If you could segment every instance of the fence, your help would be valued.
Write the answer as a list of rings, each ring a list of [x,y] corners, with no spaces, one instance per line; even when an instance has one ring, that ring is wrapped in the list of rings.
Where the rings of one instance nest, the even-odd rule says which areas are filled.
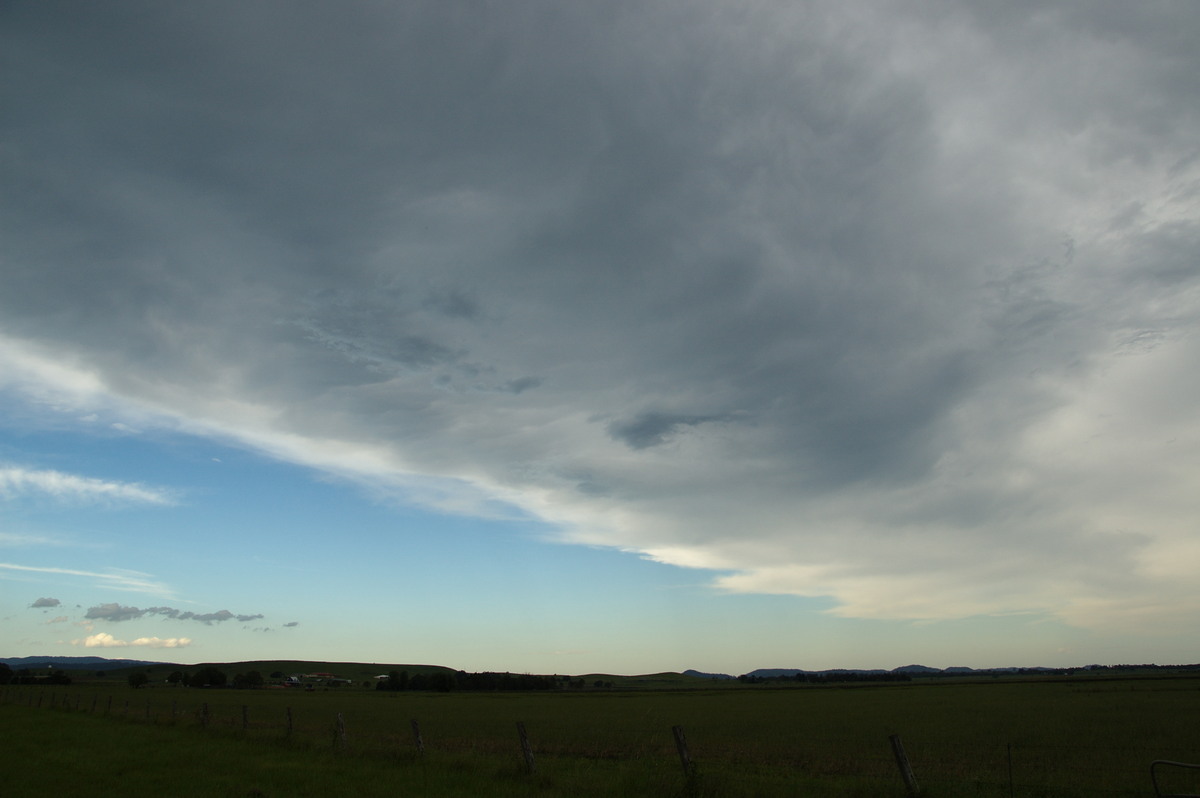
[[[168,726],[188,726],[249,739],[283,741],[295,746],[324,747],[349,754],[411,760],[440,755],[510,756],[529,775],[569,758],[650,760],[676,768],[684,785],[712,771],[740,772],[769,770],[783,778],[789,774],[820,779],[851,779],[879,785],[880,794],[955,795],[968,791],[979,796],[1127,796],[1151,794],[1150,763],[1157,759],[1197,759],[1194,749],[1140,748],[1128,745],[1033,744],[1007,741],[984,745],[918,736],[882,735],[872,738],[766,739],[779,730],[765,732],[761,741],[715,735],[710,727],[690,743],[682,725],[665,725],[649,730],[641,723],[623,739],[611,722],[591,730],[541,719],[536,725],[516,715],[501,723],[496,712],[477,717],[443,701],[449,717],[410,717],[403,713],[413,703],[360,694],[327,694],[316,702],[303,695],[231,690],[150,689],[107,692],[69,687],[10,686],[0,689],[0,702],[59,711],[87,713],[119,721]],[[1161,791],[1179,795],[1200,792],[1194,776],[1171,773],[1174,782]],[[424,712],[437,713],[438,701],[430,699],[419,705]]]

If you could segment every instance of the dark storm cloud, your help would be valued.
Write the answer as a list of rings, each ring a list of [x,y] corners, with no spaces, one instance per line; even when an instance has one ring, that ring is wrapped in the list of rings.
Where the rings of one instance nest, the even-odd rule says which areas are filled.
[[[61,602],[55,598],[47,598],[43,597],[38,599],[30,606],[33,608],[47,608],[60,606]]]
[[[1111,578],[1137,571],[1148,591],[1186,535],[1175,520],[1190,513],[1188,443],[1163,454],[1161,440],[1190,441],[1197,418],[1183,406],[1148,413],[1132,396],[1192,396],[1200,239],[1196,221],[1199,11],[1185,3],[812,3],[596,5],[416,3],[295,8],[292,4],[12,3],[3,10],[5,242],[0,338],[15,387],[135,406],[188,428],[233,437],[283,458],[402,489],[405,496],[468,512],[497,496],[560,526],[566,538],[638,551],[668,562],[733,571],[728,588],[834,596],[847,613],[912,616],[1089,605]],[[1154,507],[1131,488],[1142,480],[1160,485]],[[920,582],[924,604],[894,602]]]

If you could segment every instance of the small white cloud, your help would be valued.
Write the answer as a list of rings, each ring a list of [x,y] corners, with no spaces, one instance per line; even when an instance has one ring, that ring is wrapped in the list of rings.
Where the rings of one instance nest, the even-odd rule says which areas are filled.
[[[138,638],[131,642],[130,646],[140,646],[154,648],[179,648],[188,646],[192,642],[190,638],[183,637],[179,638],[173,638],[144,637]]]
[[[58,616],[46,622],[47,625],[69,622],[68,616]]]
[[[181,648],[190,645],[191,639],[185,637],[175,638],[141,637],[130,642],[118,639],[110,634],[101,632],[87,637],[82,640],[73,640],[71,645],[82,645],[86,648],[143,647],[154,648]]]

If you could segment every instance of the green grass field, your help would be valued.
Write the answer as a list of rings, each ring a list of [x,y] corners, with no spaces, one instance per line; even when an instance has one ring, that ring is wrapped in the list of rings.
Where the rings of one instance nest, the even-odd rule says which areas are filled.
[[[5,795],[237,796],[375,795],[882,796],[906,796],[888,737],[900,735],[923,793],[930,796],[1151,796],[1149,765],[1155,759],[1200,761],[1200,678],[1159,679],[921,682],[870,686],[577,691],[526,693],[391,693],[355,688],[316,691],[197,689],[157,685],[133,691],[118,679],[60,687],[8,686],[0,696],[0,728],[4,731]],[[686,781],[670,730],[678,724],[686,733],[697,777]],[[516,729],[518,720],[525,724],[535,755],[536,773],[525,774]],[[418,720],[426,754],[417,754],[411,724]],[[1175,783],[1171,790],[1194,793],[1200,785]],[[344,747],[336,731],[339,714],[345,729]]]

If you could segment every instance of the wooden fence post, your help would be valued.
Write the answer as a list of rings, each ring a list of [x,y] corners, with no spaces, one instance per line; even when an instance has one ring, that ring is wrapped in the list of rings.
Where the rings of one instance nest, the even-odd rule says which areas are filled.
[[[345,749],[347,745],[347,741],[345,725],[343,715],[339,712],[336,719],[336,730],[335,743],[340,749]]]
[[[293,731],[293,720],[292,709],[289,705],[286,710],[286,737],[290,738]]]
[[[418,721],[415,719],[411,719],[411,724],[415,745],[419,755],[423,756],[425,752],[423,740]]]
[[[1007,743],[1007,756],[1008,774],[1010,798],[1013,798],[1014,794],[1013,769],[1012,752],[1012,747],[1011,743]]]
[[[889,739],[891,744],[894,755],[902,777],[910,796],[919,796],[920,790],[910,764],[900,739],[898,735],[891,735]]]
[[[249,725],[248,718],[248,705],[242,705],[242,730],[245,731],[247,730]]]
[[[199,717],[200,723],[202,728],[207,728],[209,723],[209,710],[207,702],[204,702],[201,708]]]
[[[535,763],[532,748],[529,742],[524,723],[522,722],[516,722],[521,748],[526,765],[527,771],[530,775],[535,772]]]
[[[695,766],[691,759],[683,727],[679,725],[674,725],[672,730],[681,764],[686,778],[691,779],[695,774]]]

